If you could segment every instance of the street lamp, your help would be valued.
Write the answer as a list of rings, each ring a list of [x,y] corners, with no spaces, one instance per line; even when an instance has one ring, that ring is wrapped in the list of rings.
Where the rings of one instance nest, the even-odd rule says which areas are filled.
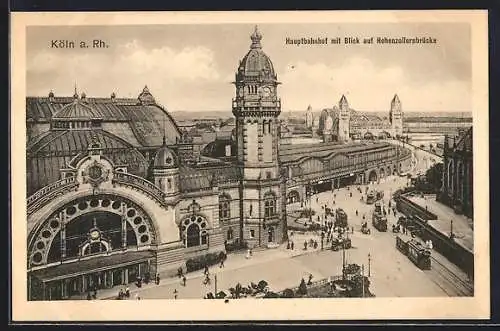
[[[454,236],[453,231],[453,220],[450,220],[450,237],[452,240]]]
[[[371,275],[371,255],[372,254],[368,253],[368,277],[372,276]]]

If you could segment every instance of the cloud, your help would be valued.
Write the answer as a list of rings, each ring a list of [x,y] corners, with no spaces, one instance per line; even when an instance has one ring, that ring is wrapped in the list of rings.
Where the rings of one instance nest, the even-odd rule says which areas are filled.
[[[132,40],[108,51],[79,51],[67,52],[45,49],[27,58],[28,95],[47,95],[50,89],[57,95],[72,95],[74,83],[89,96],[107,96],[114,92],[121,97],[136,97],[146,83],[157,100],[169,109],[176,110],[230,110],[235,87],[229,84],[234,78],[234,68],[225,69],[226,64],[217,62],[214,50],[203,46],[178,48],[166,47],[148,48],[137,40]],[[279,94],[282,99],[283,110],[304,110],[310,104],[316,109],[331,107],[338,102],[342,94],[346,95],[352,108],[362,110],[388,110],[393,95],[397,92],[402,101],[404,110],[433,111],[471,111],[471,92],[470,83],[453,79],[438,77],[424,83],[411,77],[411,73],[401,66],[396,65],[381,67],[367,58],[358,56],[334,63],[321,62],[313,63],[303,61],[289,62],[284,69],[277,72],[282,84],[279,89]]]
[[[333,64],[297,62],[288,64],[285,71],[280,77],[283,84],[280,90],[284,108],[296,110],[305,109],[309,103],[317,109],[331,107],[338,102],[342,94],[345,94],[352,108],[362,110],[389,110],[390,102],[394,94],[398,93],[406,110],[433,111],[470,111],[471,103],[471,91],[469,83],[458,80],[428,81],[424,83],[413,81],[407,72],[401,66],[392,66],[381,68],[374,65],[372,61],[366,58],[354,57],[342,63]]]
[[[183,102],[192,105],[193,93],[202,96],[207,87],[223,79],[217,66],[214,53],[211,49],[204,47],[187,47],[180,49],[165,47],[148,49],[139,43],[136,39],[116,48],[113,52],[74,52],[70,53],[50,50],[44,50],[28,58],[27,68],[28,80],[28,95],[46,95],[51,88],[58,94],[67,94],[72,91],[74,82],[89,95],[107,96],[114,90],[120,96],[137,96],[145,83],[149,86],[152,93],[164,100],[175,100],[175,104],[182,108]],[[198,100],[199,104],[203,102]]]

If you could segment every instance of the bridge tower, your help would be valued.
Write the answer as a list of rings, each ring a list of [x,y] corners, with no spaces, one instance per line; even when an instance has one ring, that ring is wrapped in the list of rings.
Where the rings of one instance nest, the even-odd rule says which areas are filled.
[[[277,90],[279,83],[272,63],[268,56],[263,52],[261,42],[262,36],[256,27],[250,38],[252,42],[249,51],[240,62],[235,79],[236,96],[233,100],[232,111],[236,119],[237,160],[242,176],[240,187],[240,238],[247,242],[250,247],[257,246],[264,246],[270,243],[281,243],[286,235],[285,226],[283,220],[284,210],[281,202],[279,160],[279,130],[280,122],[278,118],[281,112],[281,101],[278,97]]]
[[[313,127],[313,116],[312,109],[311,105],[309,105],[306,112],[305,118],[306,124],[306,128],[308,129],[312,129]]]
[[[402,136],[403,134],[403,117],[402,106],[399,98],[397,94],[395,94],[391,102],[391,105],[389,117],[390,119],[392,131],[392,135],[395,136]]]
[[[350,111],[348,102],[344,94],[339,101],[339,112],[338,133],[338,137],[339,141],[346,142],[350,141]]]

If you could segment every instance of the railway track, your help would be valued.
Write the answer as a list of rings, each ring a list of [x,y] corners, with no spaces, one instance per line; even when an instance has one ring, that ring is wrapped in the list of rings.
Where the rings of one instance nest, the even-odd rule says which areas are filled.
[[[473,285],[459,277],[451,270],[443,264],[433,257],[431,255],[431,270],[426,271],[424,272],[428,273],[433,282],[441,288],[444,292],[450,296],[474,296],[474,290]]]

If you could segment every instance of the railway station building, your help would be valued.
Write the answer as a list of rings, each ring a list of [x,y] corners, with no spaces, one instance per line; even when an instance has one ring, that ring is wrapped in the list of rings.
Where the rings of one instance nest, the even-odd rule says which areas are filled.
[[[256,28],[251,37],[250,48],[237,66],[234,83],[235,95],[230,103],[236,123],[234,138],[221,148],[214,148],[211,156],[194,156],[192,138],[178,126],[165,107],[159,105],[146,86],[136,98],[121,98],[112,93],[107,97],[90,97],[75,90],[74,96],[58,96],[52,91],[45,97],[26,97],[27,151],[27,258],[29,300],[54,300],[84,296],[90,288],[109,288],[134,282],[136,277],[151,274],[174,275],[180,267],[186,272],[186,261],[226,251],[227,245],[244,244],[249,247],[269,247],[281,244],[287,238],[286,204],[303,200],[313,191],[329,190],[354,183],[365,183],[404,171],[410,166],[410,150],[384,142],[329,141],[313,145],[281,145],[281,102],[278,91],[278,76],[270,59],[263,51],[260,32]]]

